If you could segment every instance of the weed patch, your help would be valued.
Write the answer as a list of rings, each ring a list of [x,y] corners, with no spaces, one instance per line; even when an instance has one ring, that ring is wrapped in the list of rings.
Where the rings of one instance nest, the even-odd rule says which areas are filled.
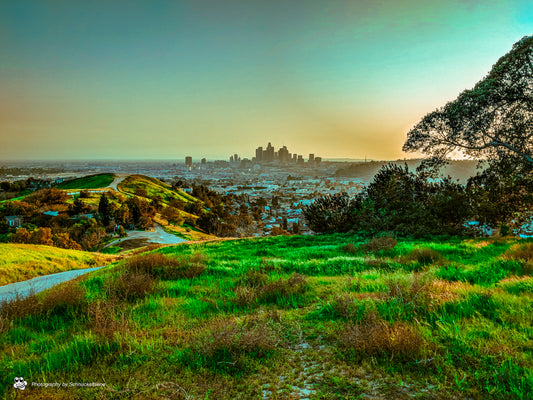
[[[348,358],[354,357],[358,359],[369,356],[372,357],[385,356],[391,360],[395,359],[398,361],[414,361],[419,357],[422,351],[424,344],[423,338],[415,326],[402,322],[389,323],[383,320],[374,313],[370,313],[362,322],[355,324],[347,324],[338,334],[338,338],[340,347]]]
[[[186,278],[191,279],[200,276],[205,272],[206,266],[206,257],[199,253],[179,258],[175,258],[158,253],[150,253],[131,258],[127,260],[124,267],[126,271],[138,274],[145,274],[150,276],[154,279],[171,280]]]

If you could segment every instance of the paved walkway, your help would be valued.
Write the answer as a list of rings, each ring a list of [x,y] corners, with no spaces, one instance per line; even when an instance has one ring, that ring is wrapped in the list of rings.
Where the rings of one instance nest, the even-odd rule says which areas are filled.
[[[14,283],[2,286],[0,286],[0,302],[6,301],[10,301],[16,298],[17,294],[21,297],[26,297],[32,293],[37,293],[43,291],[63,282],[68,281],[92,271],[97,270],[104,267],[92,267],[94,268],[79,269],[41,276],[28,280]]]
[[[128,236],[114,241],[109,243],[106,247],[112,246],[117,244],[123,241],[133,239],[146,239],[149,243],[166,244],[176,244],[188,241],[175,235],[165,232],[161,226],[155,223],[155,231],[134,231],[136,230],[127,231]]]

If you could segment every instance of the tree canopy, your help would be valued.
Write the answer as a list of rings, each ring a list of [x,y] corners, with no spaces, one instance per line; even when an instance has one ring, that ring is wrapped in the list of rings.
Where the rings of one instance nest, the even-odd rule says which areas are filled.
[[[501,160],[512,156],[533,168],[533,35],[519,40],[509,52],[498,60],[487,76],[477,83],[473,89],[463,91],[457,99],[428,114],[408,132],[407,139],[403,146],[403,151],[419,151],[438,159],[443,159],[452,151],[459,150],[464,154],[480,159]]]

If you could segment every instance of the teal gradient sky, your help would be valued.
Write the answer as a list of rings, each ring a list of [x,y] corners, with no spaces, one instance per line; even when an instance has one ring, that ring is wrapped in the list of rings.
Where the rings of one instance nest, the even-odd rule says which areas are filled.
[[[393,159],[406,156],[400,151],[408,130],[422,116],[456,97],[463,89],[471,88],[520,37],[533,34],[533,4],[529,1],[321,1],[233,0],[201,1],[45,1],[8,0],[0,2],[0,159],[181,159],[186,155],[216,159],[235,153],[251,158],[255,147],[272,142],[277,148],[283,145],[300,154],[314,153],[326,157]]]

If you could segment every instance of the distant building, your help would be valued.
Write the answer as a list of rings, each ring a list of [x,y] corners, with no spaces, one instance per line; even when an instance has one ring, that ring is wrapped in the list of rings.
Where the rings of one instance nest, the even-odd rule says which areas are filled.
[[[6,216],[5,219],[7,223],[10,227],[20,228],[22,223],[22,218],[19,216]]]
[[[185,159],[185,166],[190,167],[192,167],[192,157],[190,156],[186,156]]]
[[[320,157],[316,157],[314,160],[316,165],[320,164],[322,160],[322,158]]]
[[[310,153],[309,156],[309,163],[313,163],[314,161],[314,154]]]
[[[255,152],[256,156],[255,155],[255,160],[256,162],[260,162],[262,161],[263,149],[262,147],[258,147]]]
[[[303,164],[304,162],[303,156],[302,155],[298,155],[297,158],[297,163],[299,164]]]
[[[274,161],[274,148],[269,141],[267,148],[263,152],[262,160],[266,162],[270,162]]]
[[[278,150],[278,158],[281,163],[286,163],[290,161],[290,155],[288,150],[286,146],[284,146]]]
[[[208,164],[207,163],[207,162],[206,158],[202,158],[201,160],[201,164],[204,165]]]

